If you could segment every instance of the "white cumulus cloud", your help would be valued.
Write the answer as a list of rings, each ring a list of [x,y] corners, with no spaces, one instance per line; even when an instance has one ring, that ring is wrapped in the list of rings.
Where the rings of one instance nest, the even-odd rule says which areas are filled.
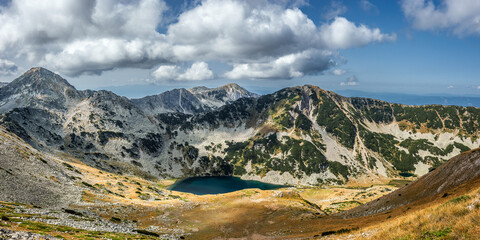
[[[44,66],[51,67],[70,75],[76,75],[84,73],[98,73],[116,68],[127,67],[152,67],[160,62],[165,61],[166,56],[158,56],[165,51],[156,49],[164,42],[162,35],[156,32],[156,28],[159,23],[166,6],[164,2],[160,0],[125,1],[95,0],[70,1],[64,0],[38,0],[34,1],[22,0],[14,0],[7,7],[0,9],[0,53],[21,55],[25,56],[31,61],[36,63],[41,62]]]
[[[354,86],[359,85],[359,82],[356,76],[352,76],[348,78],[347,79],[345,82],[341,82],[340,85],[343,86]]]
[[[173,65],[166,65],[158,67],[152,74],[153,77],[158,80],[177,81],[198,81],[210,79],[214,78],[214,73],[210,70],[208,64],[204,62],[195,62],[187,69],[182,73],[180,67]]]
[[[197,63],[193,63],[191,67],[186,70],[183,74],[179,75],[179,80],[196,81],[204,80],[208,79],[212,79],[214,76],[213,72],[209,69],[208,64],[204,62],[195,62]]]
[[[333,71],[332,69],[332,74],[338,76],[346,74],[347,71],[343,69],[334,69]]]
[[[402,0],[401,4],[404,14],[412,23],[415,28],[423,30],[447,29],[458,35],[480,34],[480,1],[476,0],[442,0],[437,3],[430,0]]]
[[[341,17],[336,17],[333,22],[320,26],[320,32],[321,38],[327,47],[333,49],[344,49],[353,47],[357,47],[366,45],[372,42],[378,42],[393,41],[397,39],[395,33],[390,35],[381,33],[380,29],[377,28],[371,29],[364,25],[357,25],[354,23],[349,21],[345,18]]]
[[[100,39],[75,41],[66,45],[62,51],[54,53],[49,53],[45,55],[43,63],[48,66],[52,66],[56,69],[71,76],[87,73],[92,74],[100,74],[104,71],[125,67],[151,68],[159,63],[166,63],[170,62],[172,58],[169,52],[169,45],[161,41],[154,41],[135,39],[131,40],[115,38],[102,38]]]
[[[283,56],[268,62],[237,64],[234,65],[233,69],[225,74],[226,78],[235,79],[248,78],[255,79],[278,78],[291,78],[305,76],[303,75],[317,73],[327,69],[334,64],[333,60],[331,59],[332,53],[328,51],[312,50],[308,50],[303,52]]]
[[[152,74],[153,77],[158,80],[172,80],[176,79],[179,75],[180,67],[173,65],[166,65],[162,66],[159,66]]]
[[[6,76],[11,75],[17,72],[18,68],[16,64],[15,63],[5,59],[0,59],[0,76]]]
[[[222,59],[226,61],[244,61],[283,56],[295,52],[302,51],[318,44],[317,27],[309,18],[298,9],[285,9],[277,5],[251,1],[221,0],[206,0],[196,7],[180,15],[178,22],[168,27],[168,38],[174,45],[175,54],[184,59],[189,59],[193,56],[204,59]]]

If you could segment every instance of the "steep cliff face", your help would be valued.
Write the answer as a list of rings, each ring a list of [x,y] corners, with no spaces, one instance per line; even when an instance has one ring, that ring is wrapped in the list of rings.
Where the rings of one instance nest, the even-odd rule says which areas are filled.
[[[346,98],[314,86],[286,88],[275,93],[258,97],[240,89],[237,85],[228,85],[215,89],[199,88],[174,90],[157,96],[147,97],[141,100],[130,100],[107,91],[78,91],[59,76],[44,69],[38,68],[31,70],[0,90],[1,125],[36,148],[53,153],[66,153],[82,159],[88,164],[110,171],[129,172],[148,177],[179,177],[203,175],[237,175],[249,179],[256,179],[268,182],[293,184],[342,183],[349,181],[358,181],[369,183],[397,176],[423,175],[454,155],[479,146],[480,109],[471,107],[439,106],[409,106],[362,98]]]

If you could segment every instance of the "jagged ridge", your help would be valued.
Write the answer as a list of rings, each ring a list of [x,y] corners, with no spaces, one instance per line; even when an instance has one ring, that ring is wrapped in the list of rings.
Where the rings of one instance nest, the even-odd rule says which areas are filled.
[[[132,102],[145,112],[152,115],[170,112],[178,112],[188,114],[197,114],[199,113],[213,110],[242,98],[254,98],[260,96],[250,92],[234,83],[225,85],[216,88],[198,87],[192,88],[187,90],[183,88],[170,90],[160,94],[137,99],[132,99]]]

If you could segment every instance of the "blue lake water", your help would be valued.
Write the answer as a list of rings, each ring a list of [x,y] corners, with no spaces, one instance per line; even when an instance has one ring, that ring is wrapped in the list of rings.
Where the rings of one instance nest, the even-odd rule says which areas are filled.
[[[263,190],[269,190],[278,189],[286,186],[282,185],[278,185],[249,180],[242,180],[241,178],[228,176],[216,176],[214,177],[194,177],[188,178],[178,181],[168,188],[170,190],[192,193],[198,195],[227,193],[244,189],[255,188]]]

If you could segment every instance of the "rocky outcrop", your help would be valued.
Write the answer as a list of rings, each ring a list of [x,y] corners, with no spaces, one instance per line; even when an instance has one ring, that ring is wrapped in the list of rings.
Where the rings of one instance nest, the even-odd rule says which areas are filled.
[[[67,165],[63,165],[38,152],[20,139],[6,131],[6,130],[0,127],[0,201],[19,202],[45,207],[64,207],[79,201],[81,196],[81,190],[74,186],[72,178],[79,175],[76,172],[68,170]]]

